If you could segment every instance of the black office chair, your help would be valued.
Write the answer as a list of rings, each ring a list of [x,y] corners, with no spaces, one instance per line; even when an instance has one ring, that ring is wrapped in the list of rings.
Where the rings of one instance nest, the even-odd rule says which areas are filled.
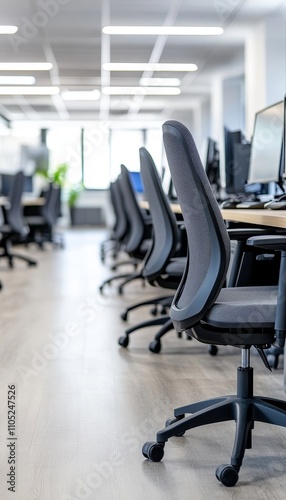
[[[114,260],[117,258],[121,250],[124,251],[124,242],[128,240],[130,227],[128,218],[125,211],[120,185],[120,179],[118,178],[115,182],[111,183],[110,190],[111,199],[115,217],[115,223],[109,242],[107,239],[105,246],[105,253],[112,251]],[[128,265],[132,265],[136,269],[141,260],[129,257],[126,259],[113,262],[110,268],[114,271],[123,266]]]
[[[12,245],[23,243],[28,235],[29,229],[27,225],[25,225],[23,218],[23,210],[21,202],[24,185],[24,175],[22,171],[20,171],[14,176],[7,206],[4,208],[5,222],[0,228],[0,232],[3,238],[0,241],[0,245],[3,249],[3,253],[0,254],[0,258],[4,257],[8,259],[9,267],[13,268],[13,259],[16,258],[23,260],[28,263],[29,266],[33,266],[37,264],[36,261],[20,254],[12,252]]]
[[[143,212],[139,207],[130,178],[128,170],[124,165],[121,165],[121,174],[119,178],[119,185],[121,194],[122,204],[124,208],[124,215],[127,219],[128,231],[124,239],[123,249],[131,259],[132,264],[135,259],[141,262],[149,249],[151,244],[151,230],[152,226],[150,218],[145,217]],[[115,280],[119,279],[123,280],[118,287],[118,293],[121,295],[126,284],[135,280],[140,279],[144,282],[142,274],[142,269],[139,269],[138,272],[120,274],[113,276],[102,283],[99,289],[101,293],[105,286]]]
[[[237,371],[237,395],[214,398],[175,409],[173,418],[166,421],[166,428],[157,433],[157,442],[146,442],[142,450],[144,456],[154,461],[160,461],[164,454],[164,444],[173,436],[181,436],[189,429],[208,424],[232,420],[236,420],[236,433],[230,464],[219,466],[216,471],[216,478],[226,486],[235,486],[245,451],[252,447],[251,440],[254,423],[258,421],[286,427],[286,402],[266,397],[253,397],[253,370],[250,366],[250,348],[254,345],[266,366],[269,366],[263,350],[275,342],[281,347],[284,345],[286,329],[285,285],[286,261],[286,237],[277,235],[257,236],[249,239],[249,244],[281,251],[280,277],[278,286],[229,288],[223,289],[230,256],[230,241],[218,206],[202,165],[193,139],[189,131],[181,124],[175,121],[167,121],[163,127],[164,143],[172,177],[185,222],[188,240],[188,261],[185,272],[171,307],[171,317],[177,330],[186,332],[201,342],[219,345],[231,345],[241,349],[242,361]],[[185,413],[192,414],[185,418]]]
[[[143,276],[151,285],[176,290],[183,274],[186,261],[186,252],[185,231],[180,229],[185,226],[181,221],[177,221],[170,207],[169,201],[162,188],[162,184],[155,165],[151,156],[145,148],[140,148],[140,154],[141,174],[144,186],[144,191],[148,202],[153,225],[152,245],[143,262]],[[131,333],[150,326],[162,325],[154,339],[149,345],[149,350],[154,353],[159,353],[161,349],[161,338],[173,328],[173,323],[166,314],[169,310],[172,301],[173,295],[156,298],[157,303],[165,308],[164,315],[156,318],[143,321],[126,329],[125,335],[120,337],[118,341],[122,347],[128,347]],[[247,261],[251,263],[249,252],[255,259],[255,252],[246,251],[246,241],[249,236],[262,233],[266,230],[238,228],[229,231],[231,239],[238,239],[229,280],[235,287],[241,279],[239,270],[244,267],[245,255],[249,256]],[[121,316],[124,321],[130,311],[156,302],[152,300],[147,300],[128,306]],[[216,355],[218,350],[215,345],[210,345],[208,350],[211,355]]]
[[[29,215],[25,217],[25,221],[29,228],[29,234],[27,238],[27,242],[35,242],[42,248],[45,242],[49,242],[57,246],[64,247],[63,236],[59,233],[55,233],[55,227],[58,219],[60,198],[61,196],[61,190],[59,186],[50,182],[43,194],[44,205],[39,208],[39,215]]]
[[[152,235],[152,245],[143,262],[143,268],[142,272],[143,276],[151,285],[172,290],[176,290],[181,279],[184,270],[186,259],[186,248],[181,244],[183,240],[182,231],[178,226],[175,216],[171,210],[169,202],[163,190],[160,178],[152,157],[145,148],[140,148],[140,155],[141,175],[144,186],[144,192],[149,203],[149,208],[152,219],[153,230]],[[146,320],[125,330],[125,336],[119,337],[119,344],[125,348],[129,343],[129,338],[130,334],[142,328],[159,325],[163,325],[156,335],[154,341],[150,343],[149,348],[153,353],[159,353],[161,349],[161,338],[169,331],[173,329],[173,323],[166,314],[153,319]],[[168,310],[171,303],[174,294],[167,296],[157,298],[157,303],[162,305]],[[128,307],[123,314],[125,318],[127,313],[135,308],[152,303],[151,299]]]
[[[100,253],[101,261],[104,263],[108,255],[108,254],[112,253],[113,259],[116,259],[121,248],[125,236],[126,236],[128,229],[128,224],[126,216],[124,212],[123,203],[121,197],[118,177],[114,182],[110,183],[109,191],[111,204],[113,209],[115,221],[111,230],[109,238],[102,242],[100,246]]]

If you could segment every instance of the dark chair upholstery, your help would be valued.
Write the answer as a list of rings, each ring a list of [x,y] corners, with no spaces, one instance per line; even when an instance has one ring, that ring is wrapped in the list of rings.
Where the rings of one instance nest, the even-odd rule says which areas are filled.
[[[112,252],[113,259],[116,259],[121,248],[125,237],[128,231],[128,223],[127,218],[125,214],[119,186],[119,180],[118,178],[113,182],[111,183],[109,189],[110,199],[114,214],[115,221],[108,239],[101,243],[100,249],[101,261],[104,263],[108,254]],[[116,269],[116,267],[112,267],[112,271]]]
[[[124,240],[123,249],[131,259],[136,259],[141,262],[145,256],[150,247],[151,242],[150,238],[151,232],[151,223],[150,219],[144,217],[143,213],[138,204],[130,178],[128,169],[123,165],[121,165],[121,174],[119,178],[119,184],[121,195],[122,204],[124,211],[124,215],[127,220],[128,230]],[[101,293],[105,286],[115,280],[121,279],[123,280],[118,287],[119,294],[122,294],[124,286],[130,282],[139,279],[143,279],[141,268],[138,272],[115,275],[103,282],[99,289]]]
[[[230,464],[219,466],[216,471],[217,479],[227,486],[234,486],[237,481],[245,450],[252,447],[252,431],[256,421],[286,427],[286,402],[264,396],[253,397],[253,370],[250,366],[250,347],[255,346],[267,367],[267,360],[263,350],[276,342],[281,348],[285,342],[286,324],[285,304],[286,238],[278,235],[256,236],[249,239],[248,243],[263,248],[281,251],[281,266],[278,286],[228,288],[223,290],[230,254],[230,241],[218,206],[202,165],[193,139],[189,131],[180,122],[168,121],[163,126],[164,143],[172,177],[186,226],[188,242],[188,261],[183,277],[172,304],[170,314],[177,331],[185,331],[200,342],[234,346],[241,349],[241,365],[237,371],[237,395],[218,397],[174,409],[174,418],[167,421],[166,428],[157,433],[157,441],[145,443],[143,450],[144,456],[154,461],[159,461],[163,458],[165,442],[173,436],[182,436],[187,430],[203,425],[231,420],[236,422],[235,439]],[[185,413],[192,414],[185,418]]]
[[[149,204],[149,208],[152,220],[153,227],[151,248],[143,262],[143,276],[151,285],[172,290],[176,290],[181,279],[184,270],[186,259],[186,249],[183,250],[180,244],[180,233],[175,216],[171,210],[169,202],[162,188],[161,180],[159,177],[157,169],[151,156],[145,148],[140,148],[140,157],[141,175],[144,187],[144,192]],[[169,317],[165,315],[153,319],[147,320],[127,329],[124,336],[119,338],[119,344],[125,348],[129,343],[129,335],[134,332],[142,328],[164,324],[157,334],[154,341],[150,344],[149,348],[152,352],[159,353],[161,349],[161,344],[160,339],[169,331],[173,329],[173,324]],[[158,298],[158,303],[163,304],[169,309],[173,296]],[[135,306],[149,305],[152,301],[144,301]],[[125,314],[136,307],[132,306],[126,309]],[[173,256],[177,253],[177,257]]]
[[[25,217],[25,221],[29,228],[29,234],[27,241],[31,242],[32,241],[38,243],[41,248],[46,241],[62,247],[64,246],[63,237],[60,233],[56,233],[55,230],[59,214],[59,209],[61,197],[61,190],[59,186],[53,183],[49,183],[48,188],[44,191],[43,196],[45,201],[44,205],[40,209],[40,215],[32,215]]]
[[[24,243],[30,229],[25,223],[23,217],[23,208],[21,203],[24,185],[24,175],[22,171],[19,171],[14,177],[9,197],[9,202],[6,208],[4,208],[5,222],[0,228],[0,232],[2,236],[0,243],[0,247],[3,247],[3,252],[0,256],[0,259],[4,257],[8,259],[9,266],[13,268],[13,259],[16,258],[26,261],[30,265],[36,265],[36,261],[25,256],[12,252],[12,245],[15,244]]]

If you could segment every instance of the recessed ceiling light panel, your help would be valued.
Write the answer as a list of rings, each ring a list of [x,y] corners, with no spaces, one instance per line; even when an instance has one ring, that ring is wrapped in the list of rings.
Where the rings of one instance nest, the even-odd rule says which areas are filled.
[[[34,63],[22,62],[13,63],[11,62],[0,62],[0,71],[46,71],[51,70],[53,66],[52,63],[42,62],[32,62]]]
[[[48,87],[26,87],[14,86],[8,87],[0,86],[0,95],[51,95],[55,95],[59,93],[59,87],[52,86]]]
[[[103,33],[113,35],[157,35],[155,36],[164,35],[171,36],[175,35],[180,36],[201,36],[222,35],[224,30],[220,27],[194,27],[172,26],[107,26],[102,29]]]
[[[18,27],[17,26],[5,25],[0,25],[0,35],[13,34],[14,34],[18,31]]]
[[[102,67],[104,70],[115,71],[134,71],[134,72],[138,71],[140,72],[149,71],[182,72],[188,72],[197,71],[198,68],[196,64],[188,63],[104,63]]]
[[[0,78],[0,85],[33,85],[36,81],[35,77],[31,76],[5,76],[1,75]]]

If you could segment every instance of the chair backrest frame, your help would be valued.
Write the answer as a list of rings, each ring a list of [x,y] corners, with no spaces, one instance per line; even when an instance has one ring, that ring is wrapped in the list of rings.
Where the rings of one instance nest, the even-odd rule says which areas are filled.
[[[8,223],[12,231],[22,236],[26,234],[26,229],[23,217],[22,196],[24,188],[24,175],[23,171],[18,171],[15,175],[13,179],[11,188],[9,196],[9,200],[10,206],[6,214],[7,223]]]
[[[162,184],[156,167],[152,157],[146,149],[143,147],[139,149],[140,156],[141,174],[144,187],[144,192],[148,202],[153,224],[152,241],[152,247],[144,263],[143,275],[151,284],[162,275],[166,266],[175,252],[179,241],[177,224],[176,219],[170,207],[169,201],[162,188]]]
[[[140,247],[144,239],[145,235],[145,224],[143,216],[135,195],[133,186],[132,185],[128,170],[123,164],[121,166],[120,186],[126,215],[128,219],[130,229],[125,242],[125,251],[130,255],[136,257],[140,254]]]
[[[189,130],[179,122],[173,121],[167,121],[163,126],[163,139],[171,174],[181,208],[186,228],[188,245],[188,260],[183,277],[175,295],[171,308],[170,315],[177,330],[186,330],[197,324],[204,316],[206,312],[216,299],[225,281],[230,259],[230,242],[220,210],[200,159],[195,143]]]

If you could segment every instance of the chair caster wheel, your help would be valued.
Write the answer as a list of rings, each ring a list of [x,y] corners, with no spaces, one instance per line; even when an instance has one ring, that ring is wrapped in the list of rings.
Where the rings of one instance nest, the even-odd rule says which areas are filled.
[[[38,264],[35,262],[29,262],[28,265],[30,267],[35,266]]]
[[[150,310],[150,312],[152,316],[156,316],[158,312],[158,310],[156,306],[154,307]]]
[[[152,341],[149,345],[149,350],[154,353],[159,353],[161,350],[161,345],[160,341],[154,340],[156,341]]]
[[[271,368],[277,369],[278,368],[279,360],[279,355],[272,354],[268,354],[267,357],[268,362]]]
[[[218,480],[219,481],[225,486],[230,487],[234,487],[237,482],[239,477],[237,469],[233,466],[228,464],[224,464],[219,466],[216,470],[216,476]]]
[[[100,286],[99,289],[100,294],[102,295],[103,293],[103,286]]]
[[[122,347],[127,348],[127,347],[129,343],[129,337],[127,336],[123,336],[118,339],[118,344]]]
[[[127,321],[128,313],[127,312],[123,312],[121,315],[121,319],[124,321]]]
[[[216,345],[210,345],[208,349],[209,354],[213,356],[217,355],[218,349]]]
[[[165,427],[167,427],[179,421],[184,418],[184,415],[180,416],[180,418],[174,417],[176,418],[170,418],[166,420]],[[175,434],[175,436],[180,437],[184,435],[185,433],[185,431],[177,434]]]
[[[145,458],[149,459],[154,462],[158,462],[161,461],[164,455],[164,443],[151,442],[147,442],[143,445],[142,450],[142,454],[143,454]]]
[[[119,287],[118,290],[118,294],[121,295],[123,294],[123,290],[122,287]]]
[[[164,307],[161,308],[161,313],[162,315],[166,315],[167,313],[167,309]]]

